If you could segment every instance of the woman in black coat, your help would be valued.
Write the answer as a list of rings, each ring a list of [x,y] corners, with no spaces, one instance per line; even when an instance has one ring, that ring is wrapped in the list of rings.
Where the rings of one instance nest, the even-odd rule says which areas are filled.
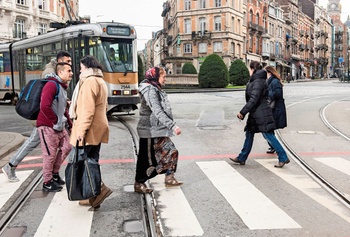
[[[245,115],[249,113],[246,126],[245,127],[245,134],[246,136],[243,147],[238,157],[229,159],[244,166],[252,148],[255,133],[262,133],[265,139],[275,148],[278,155],[279,163],[274,167],[281,168],[290,162],[283,148],[277,139],[274,134],[275,124],[272,112],[267,99],[267,87],[266,82],[267,74],[265,70],[262,70],[260,63],[256,61],[252,61],[250,64],[249,69],[251,77],[247,86],[245,94],[246,104],[237,115],[240,120],[244,119]]]
[[[286,127],[287,125],[287,120],[286,109],[284,101],[283,92],[283,86],[281,78],[279,74],[273,66],[266,66],[265,69],[267,73],[268,97],[269,102],[272,109],[274,121],[275,121],[275,129],[282,129]],[[275,150],[270,144],[270,147],[267,153],[271,154],[275,152]]]

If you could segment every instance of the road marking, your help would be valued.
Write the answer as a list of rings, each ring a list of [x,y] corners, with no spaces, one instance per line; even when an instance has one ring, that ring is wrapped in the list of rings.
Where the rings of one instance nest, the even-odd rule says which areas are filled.
[[[16,182],[9,182],[5,175],[6,174],[1,174],[0,177],[0,208],[4,207],[3,206],[19,188],[21,185],[29,176],[33,171],[34,170],[28,170],[24,171],[17,171],[16,174],[20,181]]]
[[[260,159],[256,161],[291,185],[298,189],[309,197],[317,202],[344,219],[346,221],[350,223],[350,213],[344,212],[344,206],[338,202],[335,198],[329,195],[325,195],[324,192],[320,192],[324,189],[320,185],[309,176],[305,174],[306,175],[295,175],[291,170],[283,168],[284,169],[277,169],[272,166],[276,163],[275,162],[267,159]]]
[[[164,182],[164,175],[158,175],[150,181],[153,189],[159,193],[159,197],[157,198],[158,208],[160,212],[160,216],[164,223],[166,228],[164,228],[168,233],[163,233],[167,236],[202,236],[204,232],[200,225],[200,224],[180,187],[172,188],[166,188]]]
[[[94,211],[88,211],[90,207],[80,206],[77,201],[69,201],[67,195],[66,189],[63,190],[55,194],[35,235],[35,237],[43,237],[41,236],[50,237],[75,236],[77,237],[90,236],[90,232]]]
[[[350,175],[350,161],[347,160],[343,158],[337,157],[326,157],[324,158],[313,158],[316,160],[326,165],[344,173],[345,174]]]
[[[259,190],[231,166],[225,161],[209,161],[207,162],[197,162],[197,164],[207,176],[213,184],[224,197],[235,211],[242,219],[249,229],[253,230],[260,229],[274,229],[297,228],[301,228],[301,226],[290,217],[281,209],[276,205]]]

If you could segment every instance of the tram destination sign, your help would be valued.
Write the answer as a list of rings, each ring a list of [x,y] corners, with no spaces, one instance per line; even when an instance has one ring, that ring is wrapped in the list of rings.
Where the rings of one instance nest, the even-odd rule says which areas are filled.
[[[107,33],[108,35],[112,35],[129,36],[130,34],[130,28],[126,27],[114,26],[107,26]]]

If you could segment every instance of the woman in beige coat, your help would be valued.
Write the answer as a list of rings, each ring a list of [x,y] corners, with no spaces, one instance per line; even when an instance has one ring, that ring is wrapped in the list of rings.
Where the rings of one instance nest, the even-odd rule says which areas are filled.
[[[109,131],[108,122],[106,114],[107,110],[107,98],[108,94],[107,87],[103,79],[102,68],[101,64],[92,56],[87,55],[81,59],[80,64],[81,70],[80,79],[74,91],[70,111],[70,116],[73,120],[73,124],[70,142],[73,146],[76,146],[77,139],[79,142],[79,146],[83,146],[82,141],[85,140],[88,156],[99,162],[99,156],[101,143],[108,143],[109,135]],[[93,207],[99,207],[102,202],[112,193],[112,190],[107,187],[102,183],[101,188],[101,193],[96,197],[85,200],[79,201],[79,205],[90,205]]]

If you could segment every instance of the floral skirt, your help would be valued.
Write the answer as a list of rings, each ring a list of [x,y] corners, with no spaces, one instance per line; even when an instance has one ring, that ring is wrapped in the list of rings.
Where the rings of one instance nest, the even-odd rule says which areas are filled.
[[[139,147],[139,151],[138,158],[136,166],[136,174],[135,181],[142,183],[158,174],[165,173],[169,170],[175,172],[177,167],[178,157],[178,151],[173,143],[169,137],[162,137],[158,138],[140,138]]]

